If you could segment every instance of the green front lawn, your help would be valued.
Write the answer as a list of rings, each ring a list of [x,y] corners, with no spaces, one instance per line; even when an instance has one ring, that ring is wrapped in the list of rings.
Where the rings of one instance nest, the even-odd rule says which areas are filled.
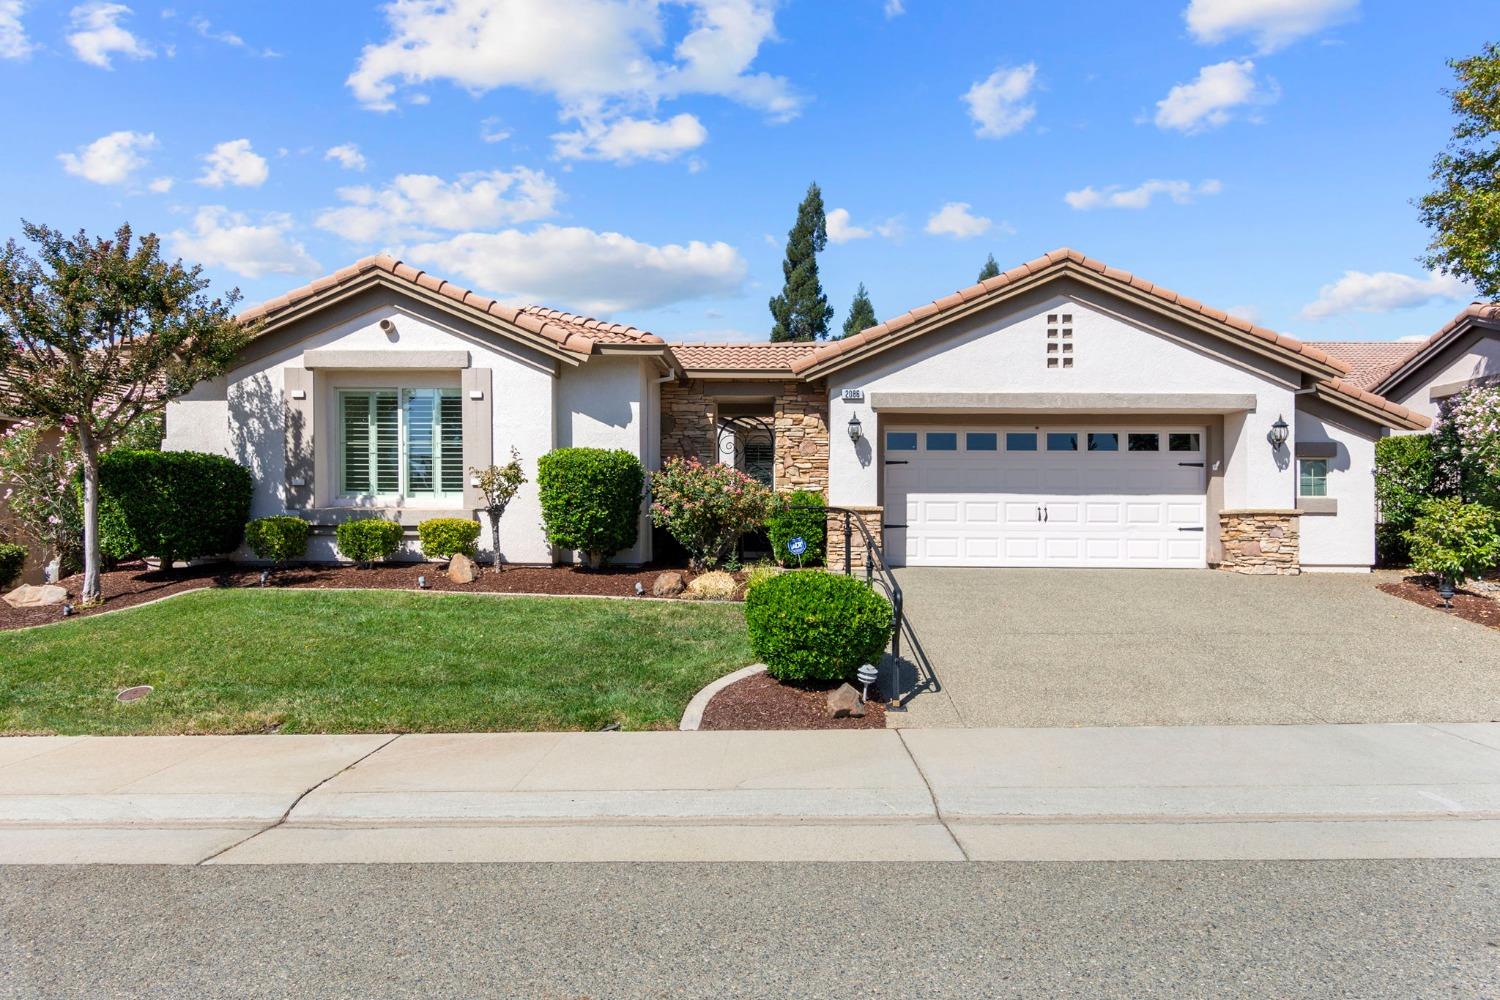
[[[177,733],[594,730],[614,721],[626,729],[673,728],[691,696],[708,681],[751,662],[742,612],[737,605],[418,594],[397,592],[323,592],[290,589],[197,591],[151,606],[24,632],[0,633],[0,734],[164,734]],[[137,684],[153,684],[155,693],[136,703],[117,704],[116,691]]]

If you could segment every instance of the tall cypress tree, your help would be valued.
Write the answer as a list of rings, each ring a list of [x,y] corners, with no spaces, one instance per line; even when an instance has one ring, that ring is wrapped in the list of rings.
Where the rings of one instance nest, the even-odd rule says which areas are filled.
[[[851,304],[849,314],[843,325],[843,336],[847,337],[877,323],[876,317],[871,300],[864,284],[860,282]]]
[[[783,267],[785,281],[782,293],[768,301],[774,322],[770,340],[775,341],[808,341],[827,338],[833,313],[819,281],[816,254],[825,249],[827,240],[825,212],[820,189],[816,183],[812,183],[799,207],[796,221],[789,233]]]
[[[977,281],[982,282],[990,278],[999,276],[1001,272],[995,259],[992,254],[989,254],[978,275]]]

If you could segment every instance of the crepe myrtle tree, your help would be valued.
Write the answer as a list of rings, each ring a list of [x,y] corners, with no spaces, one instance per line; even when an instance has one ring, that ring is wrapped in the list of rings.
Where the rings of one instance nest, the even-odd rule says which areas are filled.
[[[222,374],[251,334],[232,315],[239,291],[211,299],[200,267],[164,260],[154,233],[137,239],[127,223],[111,237],[94,238],[81,231],[75,236],[22,220],[22,233],[34,250],[9,239],[0,254],[0,371],[11,386],[15,415],[64,427],[77,437],[83,482],[84,579],[81,597],[86,604],[100,599],[99,457],[118,442],[140,418],[163,412],[166,402],[198,382]]]
[[[503,570],[499,530],[500,520],[509,504],[526,481],[518,450],[512,447],[510,462],[502,466],[493,464],[483,469],[470,469],[475,478],[475,484],[485,499],[484,510],[490,523],[494,553],[494,566],[497,572]]]

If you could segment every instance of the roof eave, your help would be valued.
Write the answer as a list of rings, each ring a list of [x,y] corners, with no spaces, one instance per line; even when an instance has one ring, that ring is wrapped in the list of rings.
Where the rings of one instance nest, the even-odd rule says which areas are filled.
[[[1371,391],[1382,395],[1387,391],[1397,386],[1410,375],[1454,341],[1477,326],[1500,333],[1500,320],[1470,313],[1467,309],[1445,329],[1420,346],[1370,387]]]
[[[1348,394],[1328,385],[1320,383],[1314,386],[1315,394],[1318,399],[1357,415],[1394,429],[1417,431],[1424,430],[1432,425],[1431,419],[1421,414],[1401,408],[1403,412],[1395,412],[1388,408]]]

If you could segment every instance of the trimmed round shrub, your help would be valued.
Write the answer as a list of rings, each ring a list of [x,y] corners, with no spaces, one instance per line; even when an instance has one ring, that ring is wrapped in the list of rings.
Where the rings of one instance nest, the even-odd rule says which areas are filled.
[[[305,555],[311,525],[300,517],[288,515],[280,515],[253,520],[246,525],[244,540],[257,557],[269,560],[279,566]]]
[[[1408,534],[1413,568],[1419,572],[1449,578],[1458,585],[1500,565],[1500,511],[1475,503],[1465,503],[1457,498],[1445,498],[1426,502]]]
[[[438,559],[451,558],[455,555],[462,554],[473,557],[482,525],[476,520],[459,518],[433,518],[422,521],[418,527],[418,535],[423,554],[429,558]]]
[[[821,682],[848,680],[863,663],[878,663],[891,634],[893,612],[890,603],[862,581],[817,570],[788,572],[759,583],[746,593],[745,614],[752,651],[776,680]]]
[[[21,545],[10,543],[0,542],[0,589],[8,589],[20,575],[24,566],[27,556],[27,550]]]
[[[398,522],[378,518],[361,518],[345,521],[337,525],[335,532],[336,547],[343,556],[363,566],[367,566],[378,560],[387,558],[396,553],[402,543],[403,529]]]
[[[825,537],[828,515],[821,510],[814,511],[800,508],[825,506],[825,497],[819,491],[797,490],[779,496],[775,507],[766,522],[766,530],[777,562],[783,566],[821,566],[825,557]],[[806,549],[800,560],[786,549],[788,541],[800,536],[806,542]]]
[[[538,490],[548,544],[563,550],[583,552],[589,566],[596,568],[612,555],[636,544],[643,499],[644,471],[636,456],[627,451],[586,448],[561,448],[542,456],[538,464]]]
[[[100,458],[99,530],[103,554],[118,561],[138,556],[156,556],[168,570],[175,561],[230,553],[241,545],[250,508],[252,484],[249,471],[226,457],[204,453],[115,450]]]

